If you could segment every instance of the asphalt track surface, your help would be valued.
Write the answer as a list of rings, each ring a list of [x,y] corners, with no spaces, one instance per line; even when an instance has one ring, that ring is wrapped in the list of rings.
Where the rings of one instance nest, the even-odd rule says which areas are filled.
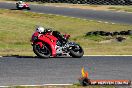
[[[108,56],[110,57],[102,56],[98,57],[96,56],[92,56],[79,58],[63,57],[55,58],[43,59],[32,57],[23,57],[17,56],[19,57],[1,57],[0,60],[0,86],[20,85],[34,85],[53,84],[69,84],[78,83],[78,78],[81,77],[81,68],[84,67],[89,73],[89,78],[92,79],[127,79],[132,80],[132,57],[130,56]]]
[[[30,11],[35,12],[50,14],[54,14],[68,16],[80,18],[87,19],[97,20],[110,22],[119,23],[128,24],[132,24],[132,13],[119,12],[105,11],[101,11],[89,10],[85,10],[73,8],[64,8],[48,6],[36,5],[30,5],[31,9]],[[16,6],[14,3],[8,3],[0,2],[0,8],[3,8],[15,10],[16,9],[15,5]]]

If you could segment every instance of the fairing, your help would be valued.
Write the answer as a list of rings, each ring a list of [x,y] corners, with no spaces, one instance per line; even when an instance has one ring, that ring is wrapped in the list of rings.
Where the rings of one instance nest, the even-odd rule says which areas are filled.
[[[52,35],[48,34],[42,35],[44,34],[40,34],[37,32],[35,32],[32,37],[32,42],[36,44],[40,45],[41,48],[43,46],[43,42],[49,45],[51,49],[53,58],[55,55],[56,57],[56,46],[57,38]],[[37,35],[37,41],[33,41],[33,38],[36,37]]]

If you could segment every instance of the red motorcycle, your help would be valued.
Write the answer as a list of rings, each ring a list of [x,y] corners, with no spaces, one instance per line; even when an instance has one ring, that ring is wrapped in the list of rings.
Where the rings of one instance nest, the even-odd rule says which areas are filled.
[[[30,9],[29,4],[25,3],[18,3],[20,2],[16,3],[16,8],[20,10],[24,9],[31,10],[31,7]]]
[[[68,35],[64,35],[64,36],[67,40],[67,42],[62,44],[62,42],[56,37],[50,33],[41,34],[37,32],[35,32],[32,36],[31,40],[33,48],[34,53],[39,57],[44,58],[54,57],[61,56],[71,56],[75,58],[81,58],[83,56],[84,52],[81,46],[78,44],[74,42],[69,42],[68,40],[70,36]]]

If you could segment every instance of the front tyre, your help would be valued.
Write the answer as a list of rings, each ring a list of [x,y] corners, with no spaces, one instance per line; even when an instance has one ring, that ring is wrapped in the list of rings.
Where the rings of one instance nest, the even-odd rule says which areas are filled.
[[[72,48],[70,51],[69,55],[75,58],[81,58],[83,56],[84,52],[81,46],[80,45],[76,45],[73,47]]]
[[[35,44],[33,44],[33,50],[35,54],[39,57],[44,58],[49,58],[51,54],[51,52],[47,45],[43,45],[42,49],[39,45]]]
[[[31,10],[30,6],[29,8],[28,6],[27,10]]]
[[[15,7],[19,10],[21,10],[23,9],[19,7]]]

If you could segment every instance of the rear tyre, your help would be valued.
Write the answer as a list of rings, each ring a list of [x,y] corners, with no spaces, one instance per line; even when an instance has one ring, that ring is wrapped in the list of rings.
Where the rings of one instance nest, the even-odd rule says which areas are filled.
[[[44,58],[49,58],[51,54],[51,52],[47,45],[43,45],[42,49],[39,45],[34,44],[33,46],[33,50],[35,54],[39,57]]]
[[[71,49],[69,55],[75,58],[81,58],[83,56],[84,52],[81,46],[77,45],[75,47],[71,47],[73,48]],[[76,48],[77,47],[79,48]]]

